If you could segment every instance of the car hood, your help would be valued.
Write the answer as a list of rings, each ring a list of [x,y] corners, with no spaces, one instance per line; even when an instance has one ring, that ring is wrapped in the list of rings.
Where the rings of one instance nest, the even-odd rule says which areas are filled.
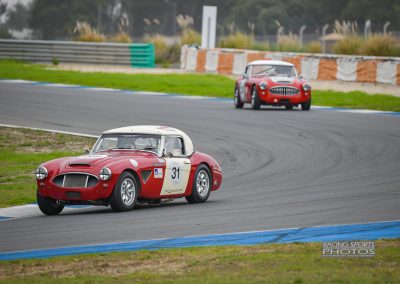
[[[91,167],[103,162],[105,162],[112,159],[114,157],[107,155],[83,155],[81,156],[69,158],[66,162],[66,166],[70,167],[79,166],[87,166]]]
[[[292,84],[297,83],[298,80],[297,79],[292,77],[276,76],[273,76],[269,77],[269,80],[276,84]]]

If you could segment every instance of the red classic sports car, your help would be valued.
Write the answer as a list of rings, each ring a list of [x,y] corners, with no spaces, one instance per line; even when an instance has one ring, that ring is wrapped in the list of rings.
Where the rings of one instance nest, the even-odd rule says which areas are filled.
[[[293,64],[284,61],[262,60],[258,60],[249,63],[246,68],[243,76],[236,81],[234,95],[234,103],[236,108],[243,108],[244,103],[250,103],[253,110],[260,109],[260,105],[284,106],[288,109],[291,109],[295,106],[301,105],[302,110],[310,110],[311,102],[311,86],[305,81],[298,76]]]
[[[57,159],[44,163],[36,169],[35,174],[37,181],[37,202],[40,209],[44,214],[51,215],[59,214],[63,209],[65,205],[75,204],[83,204],[111,206],[114,211],[126,211],[132,209],[137,203],[160,204],[161,200],[185,197],[189,203],[201,203],[207,200],[211,191],[219,189],[222,181],[222,172],[220,166],[213,158],[205,154],[195,151],[191,139],[183,132],[175,128],[160,126],[129,126],[105,131],[97,141],[91,151],[86,155],[75,157],[68,157]]]

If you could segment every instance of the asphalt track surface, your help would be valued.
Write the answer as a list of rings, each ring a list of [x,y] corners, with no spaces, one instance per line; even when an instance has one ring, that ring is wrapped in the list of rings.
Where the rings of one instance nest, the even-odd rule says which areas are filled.
[[[125,213],[113,213],[110,208],[98,207],[88,210],[52,216],[40,216],[9,220],[0,222],[0,252],[20,250],[178,237],[187,236],[337,224],[361,223],[400,219],[400,118],[396,116],[346,113],[323,110],[312,110],[308,112],[264,109],[259,111],[233,109],[233,103],[165,96],[136,95],[90,90],[0,83],[0,123],[94,134],[114,127],[143,124],[169,125],[186,131],[194,142],[196,149],[211,155],[221,164],[224,175],[221,189],[211,194],[209,201],[203,204],[189,205],[183,198],[160,206],[143,206]]]

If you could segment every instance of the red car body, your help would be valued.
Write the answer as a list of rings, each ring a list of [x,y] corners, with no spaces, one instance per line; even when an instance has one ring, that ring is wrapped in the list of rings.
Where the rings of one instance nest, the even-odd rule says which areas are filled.
[[[299,78],[293,64],[284,61],[262,60],[258,60],[249,63],[242,77],[237,79],[235,86],[234,101],[236,108],[242,108],[245,103],[250,103],[253,109],[259,109],[261,105],[284,106],[288,109],[301,105],[303,110],[309,110],[311,105],[311,86],[304,80]],[[278,69],[282,69],[281,73],[277,73]],[[271,67],[269,71],[267,67]]]
[[[129,149],[110,149],[106,151],[91,152],[87,155],[61,158],[44,163],[39,168],[48,173],[44,179],[37,179],[38,197],[38,204],[41,198],[46,198],[54,204],[75,204],[110,205],[113,194],[122,174],[129,174],[133,177],[138,188],[135,202],[156,203],[163,199],[186,197],[190,199],[196,186],[196,173],[201,165],[204,173],[209,174],[209,191],[219,190],[222,180],[222,171],[216,160],[206,154],[195,151],[188,136],[175,128],[152,126],[137,126],[110,130],[103,133],[102,137],[109,135],[130,135],[134,133],[154,133],[163,137],[174,137],[183,143],[182,148],[187,151],[179,156],[166,155],[165,151],[157,152]],[[100,173],[106,166],[111,172],[111,177],[105,181],[100,178]],[[171,179],[173,166],[175,170],[175,180]],[[198,201],[203,203],[205,200]]]

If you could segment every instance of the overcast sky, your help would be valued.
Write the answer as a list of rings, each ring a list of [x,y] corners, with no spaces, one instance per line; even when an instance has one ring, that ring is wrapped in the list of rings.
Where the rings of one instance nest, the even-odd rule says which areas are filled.
[[[34,0],[0,0],[0,3],[7,3],[7,9],[11,9],[15,4],[19,2],[25,4],[25,5],[30,3]],[[6,20],[5,15],[3,15],[0,19],[0,23],[2,23]]]

